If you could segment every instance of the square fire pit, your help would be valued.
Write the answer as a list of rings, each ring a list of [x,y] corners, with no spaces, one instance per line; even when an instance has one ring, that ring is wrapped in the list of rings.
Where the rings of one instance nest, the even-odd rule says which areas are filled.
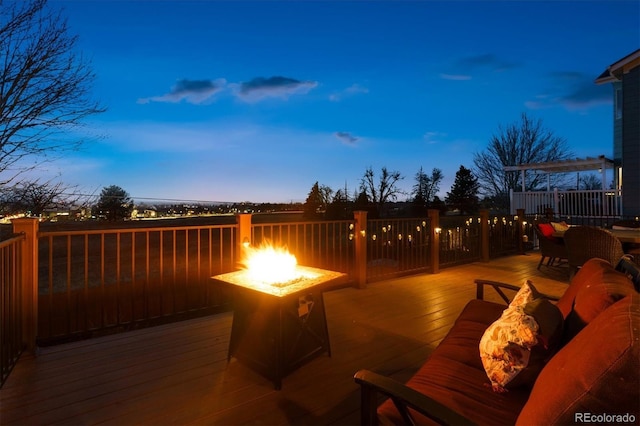
[[[234,357],[273,382],[276,389],[281,389],[282,378],[313,358],[325,352],[330,356],[330,346],[323,297],[323,291],[330,287],[345,283],[347,274],[321,269],[301,266],[297,266],[298,277],[286,282],[272,284],[264,283],[250,276],[249,271],[245,269],[212,277],[213,281],[231,291],[234,314],[228,356],[228,360]]]

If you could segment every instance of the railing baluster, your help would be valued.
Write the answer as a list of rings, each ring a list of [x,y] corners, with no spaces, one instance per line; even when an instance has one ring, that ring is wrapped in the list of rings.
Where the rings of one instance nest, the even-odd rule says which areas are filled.
[[[23,299],[21,269],[21,251],[25,238],[24,234],[0,242],[0,389],[8,377],[23,350],[23,343],[22,336],[23,330],[22,315]]]
[[[200,227],[196,226],[40,232],[42,259],[42,295],[40,304],[43,309],[39,339],[45,343],[86,333],[91,329],[96,332],[116,326],[127,328],[139,323],[184,313],[226,308],[220,292],[211,290],[208,281],[211,275],[227,272],[237,268],[235,262],[239,245],[236,225],[215,225]],[[268,241],[288,246],[304,265],[337,270],[355,274],[355,243],[357,238],[366,238],[368,251],[364,264],[370,266],[366,276],[374,280],[394,274],[417,272],[481,259],[480,222],[469,217],[442,217],[441,222],[441,263],[432,264],[430,218],[401,218],[369,220],[366,232],[354,236],[353,220],[270,223],[253,224],[249,233],[255,245]],[[508,217],[491,224],[494,241],[491,245],[490,256],[502,254],[517,247],[512,240],[515,234],[512,218]],[[66,299],[66,312],[59,307],[59,298]],[[56,313],[64,317],[62,324],[54,318]],[[91,325],[97,312],[100,319],[97,324]]]
[[[84,245],[83,249],[84,255],[84,277],[83,292],[85,308],[84,311],[84,329],[89,331],[90,327],[89,312],[87,308],[89,305],[89,255],[89,235],[85,233],[84,238]]]
[[[136,318],[135,313],[135,308],[136,302],[135,304],[136,282],[136,267],[135,244],[135,238],[137,232],[133,231],[130,233],[131,239],[131,298],[130,296],[131,302],[131,321],[135,322]]]

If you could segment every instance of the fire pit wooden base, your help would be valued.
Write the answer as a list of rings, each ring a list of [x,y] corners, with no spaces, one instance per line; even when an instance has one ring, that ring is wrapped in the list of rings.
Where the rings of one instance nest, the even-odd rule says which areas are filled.
[[[229,360],[234,357],[273,382],[276,389],[281,389],[282,379],[287,375],[315,357],[325,352],[330,356],[330,345],[323,296],[322,292],[328,288],[346,282],[346,274],[314,268],[300,267],[307,273],[307,279],[297,280],[289,286],[282,284],[268,288],[260,285],[254,286],[247,282],[244,270],[212,277],[213,282],[224,285],[231,292],[234,314],[228,356]]]

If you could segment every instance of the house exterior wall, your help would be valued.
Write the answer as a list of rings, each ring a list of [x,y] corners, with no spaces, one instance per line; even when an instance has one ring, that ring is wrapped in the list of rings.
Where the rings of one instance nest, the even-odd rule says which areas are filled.
[[[625,73],[622,80],[623,96],[622,140],[623,194],[623,212],[625,216],[640,216],[640,65],[639,65]]]
[[[622,115],[619,115],[618,108],[623,106],[618,106],[618,93],[622,93],[622,82],[617,81],[612,83],[614,104],[613,105],[613,152],[614,156],[613,158],[615,166],[618,167],[622,166]]]
[[[622,169],[622,112],[622,81],[616,81],[612,83],[613,93],[613,140],[614,182],[614,188],[621,189],[622,181],[620,169]]]

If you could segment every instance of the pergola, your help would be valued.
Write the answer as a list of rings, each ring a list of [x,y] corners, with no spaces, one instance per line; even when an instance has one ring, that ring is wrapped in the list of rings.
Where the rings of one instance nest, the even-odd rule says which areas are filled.
[[[549,174],[554,173],[564,173],[599,170],[602,175],[602,190],[606,190],[606,168],[614,169],[614,162],[603,155],[601,155],[596,158],[590,157],[583,159],[578,158],[574,159],[554,161],[539,163],[522,164],[514,166],[508,166],[504,167],[504,171],[517,171],[521,172],[522,180],[522,192],[525,192],[525,172],[528,170],[541,171]],[[547,190],[550,191],[550,182],[548,177],[548,186]]]

